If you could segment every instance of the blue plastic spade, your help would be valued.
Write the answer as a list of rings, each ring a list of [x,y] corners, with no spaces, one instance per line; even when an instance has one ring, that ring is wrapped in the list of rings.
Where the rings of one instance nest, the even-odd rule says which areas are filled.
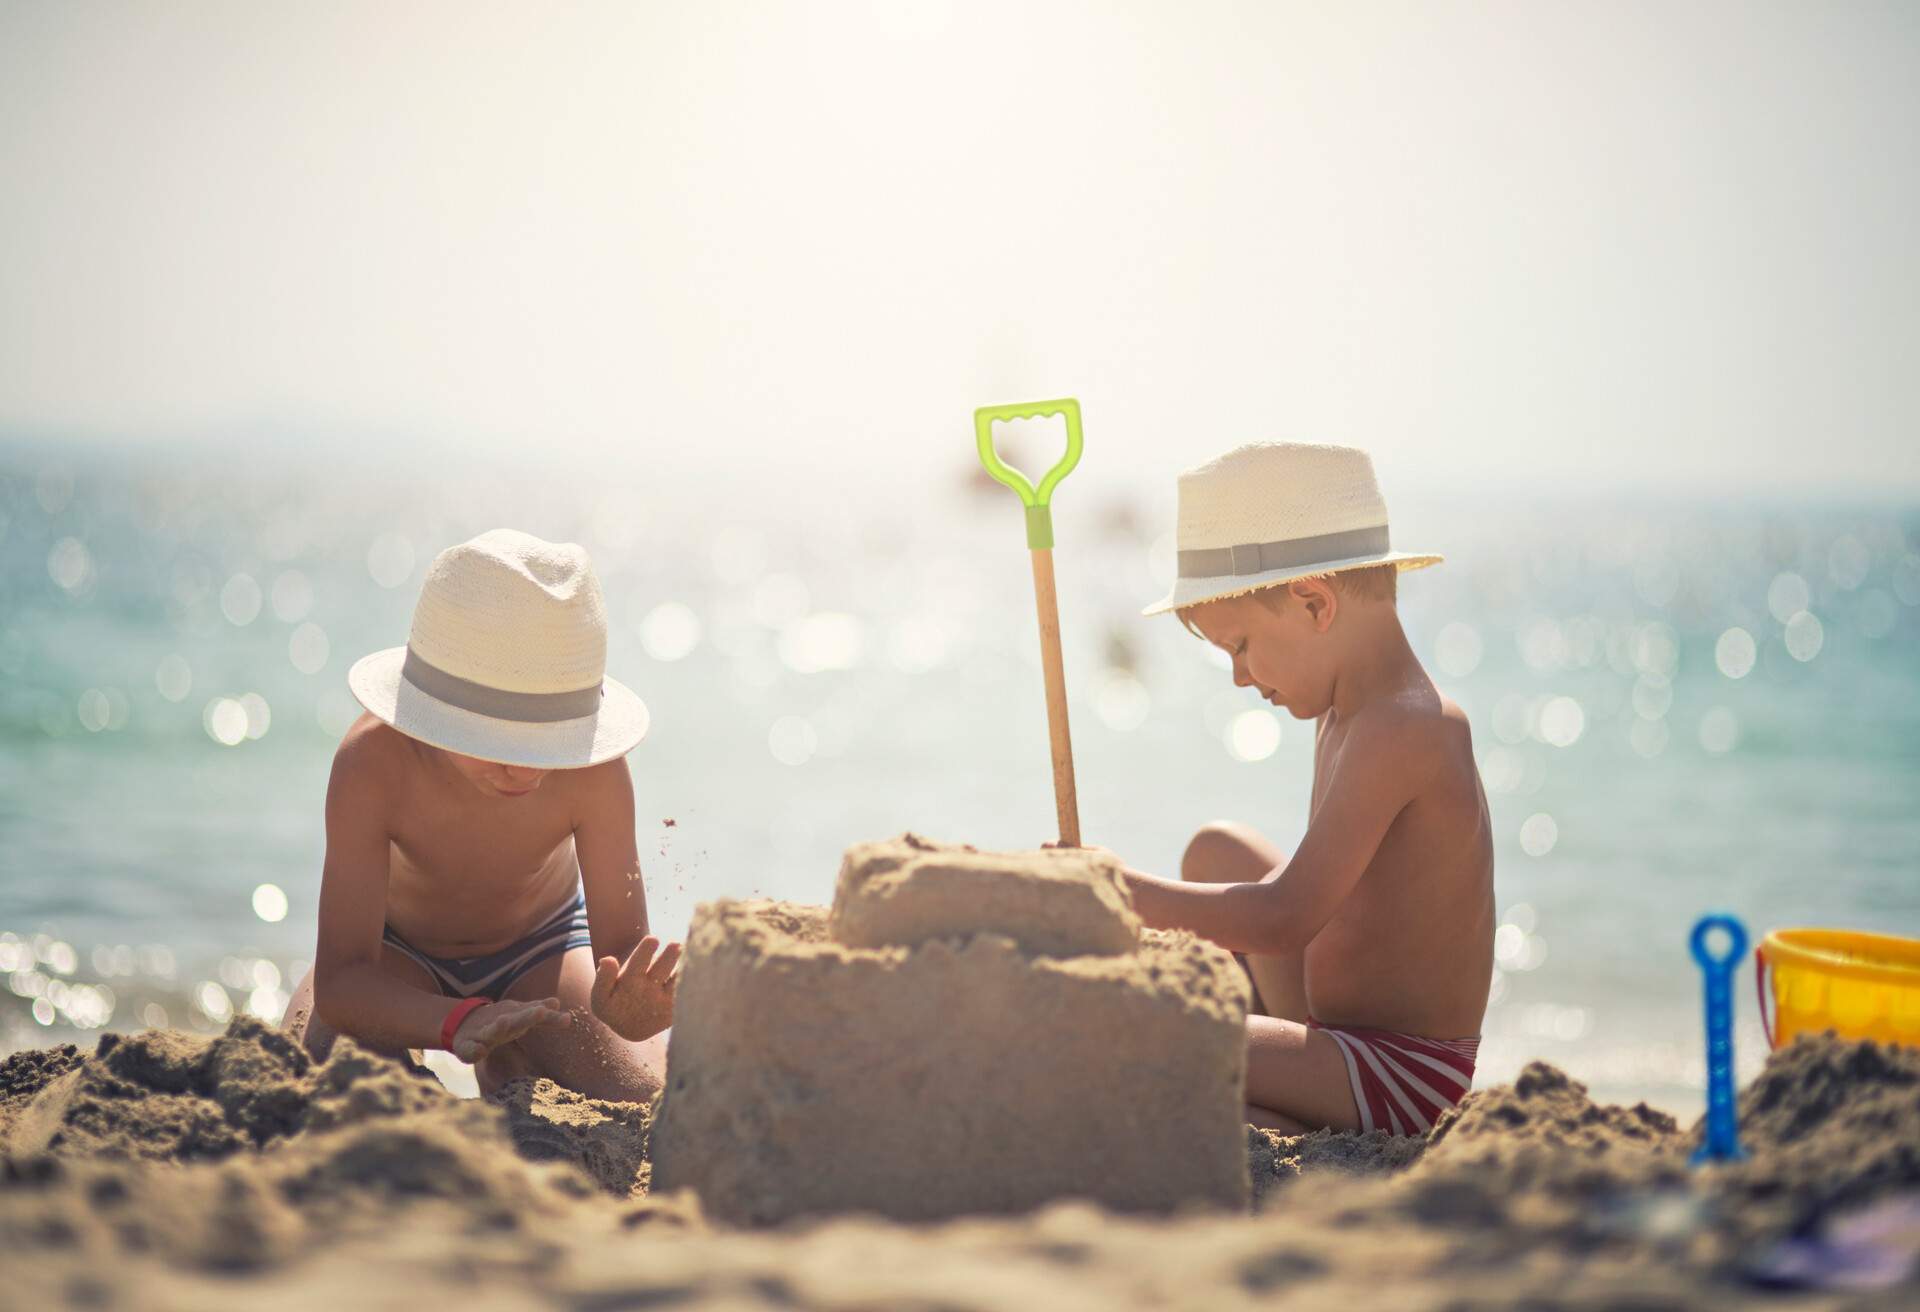
[[[1696,1166],[1708,1161],[1739,1161],[1747,1156],[1738,1144],[1733,1069],[1732,1006],[1731,977],[1745,953],[1749,937],[1740,920],[1724,914],[1703,916],[1695,925],[1690,936],[1690,952],[1704,974],[1708,1105],[1705,1139],[1690,1161]],[[1708,936],[1716,929],[1724,932],[1730,941],[1724,955],[1715,955],[1708,945]]]

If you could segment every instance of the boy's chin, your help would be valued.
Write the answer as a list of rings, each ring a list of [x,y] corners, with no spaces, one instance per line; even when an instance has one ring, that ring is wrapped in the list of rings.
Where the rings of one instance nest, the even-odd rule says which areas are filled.
[[[1285,701],[1275,695],[1263,693],[1261,699],[1273,708],[1285,711],[1294,718],[1299,719],[1308,718]]]

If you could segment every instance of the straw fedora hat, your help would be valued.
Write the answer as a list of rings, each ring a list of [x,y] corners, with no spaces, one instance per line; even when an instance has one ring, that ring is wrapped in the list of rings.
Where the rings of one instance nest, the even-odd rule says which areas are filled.
[[[1178,489],[1176,578],[1169,595],[1141,612],[1149,616],[1313,576],[1390,563],[1404,571],[1440,563],[1440,555],[1391,550],[1387,512],[1368,454],[1355,448],[1297,443],[1261,443],[1242,446],[1179,476]]]
[[[594,765],[625,754],[642,739],[650,722],[646,706],[630,689],[605,675],[607,637],[604,598],[587,553],[579,545],[551,543],[518,531],[499,528],[443,551],[431,562],[417,603],[407,645],[373,653],[356,662],[347,676],[352,693],[369,712],[407,735],[449,751],[513,765],[550,769]]]

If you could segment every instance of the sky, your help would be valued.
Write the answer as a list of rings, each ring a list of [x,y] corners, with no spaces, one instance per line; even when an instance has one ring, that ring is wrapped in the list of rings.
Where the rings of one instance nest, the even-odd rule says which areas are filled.
[[[0,0],[0,435],[163,451],[210,442],[434,461],[532,459],[575,470],[823,477],[894,490],[969,457],[973,406],[1074,394],[1084,405],[1090,468],[1155,482],[1245,440],[1311,440],[1366,446],[1391,485],[1697,493],[1920,493],[1920,149],[1920,7],[1853,3],[1061,3],[1056,0],[875,3],[136,3]]]

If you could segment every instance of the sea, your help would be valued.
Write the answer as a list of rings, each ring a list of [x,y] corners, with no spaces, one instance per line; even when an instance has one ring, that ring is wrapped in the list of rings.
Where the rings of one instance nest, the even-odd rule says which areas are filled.
[[[334,747],[357,713],[344,676],[359,655],[404,643],[421,579],[435,552],[491,527],[512,526],[589,549],[609,602],[609,671],[648,702],[653,727],[630,758],[654,926],[677,937],[700,901],[743,894],[827,902],[846,845],[903,831],[1009,849],[1053,839],[1055,820],[1034,601],[1018,502],[959,458],[941,475],[812,489],[716,465],[702,477],[563,477],[476,463],[399,472],[277,448],[121,448],[0,441],[0,1053],[158,1024],[213,1033],[239,1012],[276,1020],[312,958],[323,849],[322,803]],[[1433,678],[1467,710],[1497,838],[1499,930],[1478,1082],[1507,1081],[1532,1059],[1559,1064],[1604,1099],[1651,1102],[1690,1119],[1704,1098],[1703,980],[1686,943],[1703,913],[1734,914],[1754,939],[1783,926],[1839,927],[1920,936],[1920,505],[1537,488],[1442,492],[1389,485],[1395,546],[1448,558],[1399,580],[1402,621]],[[1082,832],[1139,868],[1175,875],[1188,836],[1215,818],[1252,823],[1290,851],[1306,826],[1313,729],[1234,687],[1220,657],[1169,617],[1141,618],[1172,578],[1172,479],[1075,476],[1055,493],[1056,563]],[[1749,963],[1736,974],[1736,1069],[1750,1075],[1766,1055]]]

